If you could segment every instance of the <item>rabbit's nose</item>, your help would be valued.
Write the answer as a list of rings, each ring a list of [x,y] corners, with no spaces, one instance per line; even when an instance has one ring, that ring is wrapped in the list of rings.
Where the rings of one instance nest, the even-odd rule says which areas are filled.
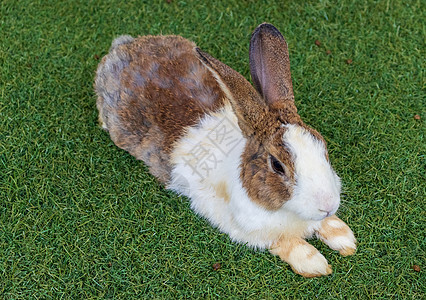
[[[329,200],[331,201],[326,201],[319,206],[318,210],[322,213],[326,215],[326,217],[333,215],[336,212],[339,205],[339,201],[332,201],[332,199]]]

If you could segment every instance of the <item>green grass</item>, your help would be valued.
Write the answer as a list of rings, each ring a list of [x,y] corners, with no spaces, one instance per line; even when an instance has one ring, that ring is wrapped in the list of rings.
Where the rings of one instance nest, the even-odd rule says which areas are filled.
[[[0,299],[185,298],[294,298],[319,299],[396,298],[420,299],[425,297],[425,138],[425,11],[423,1],[215,1],[120,1],[81,1],[3,0],[0,4]],[[260,22],[271,22],[283,32],[289,44],[296,101],[303,119],[322,133],[328,141],[331,159],[344,184],[343,201],[340,215],[354,231],[359,242],[357,255],[344,258],[317,241],[312,241],[333,265],[334,273],[328,277],[305,279],[293,273],[289,266],[267,252],[258,252],[234,243],[192,212],[186,199],[164,190],[148,173],[144,165],[113,145],[107,134],[99,129],[92,85],[98,59],[107,53],[112,39],[121,34],[180,34],[195,41],[198,45],[249,78],[248,45],[251,32]],[[215,272],[211,265],[220,262],[222,267]],[[414,272],[412,265],[419,265],[422,271]],[[321,41],[321,48],[315,45],[315,40]]]

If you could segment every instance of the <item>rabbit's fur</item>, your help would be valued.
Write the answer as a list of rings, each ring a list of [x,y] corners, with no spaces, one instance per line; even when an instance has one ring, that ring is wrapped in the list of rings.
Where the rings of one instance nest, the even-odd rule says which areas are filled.
[[[123,35],[114,41],[109,54],[104,57],[98,68],[95,84],[100,121],[116,145],[147,164],[151,173],[170,189],[189,197],[194,211],[203,216],[222,231],[228,233],[233,240],[259,248],[267,248],[290,264],[294,271],[307,277],[331,274],[331,269],[324,257],[303,239],[316,235],[329,246],[344,255],[354,254],[356,248],[354,235],[347,225],[334,215],[340,203],[340,180],[330,165],[325,141],[318,132],[304,124],[297,112],[294,101],[287,44],[278,30],[270,24],[261,24],[253,33],[250,44],[250,69],[255,89],[236,71],[197,48],[195,44],[179,36],[146,36],[135,38]]]

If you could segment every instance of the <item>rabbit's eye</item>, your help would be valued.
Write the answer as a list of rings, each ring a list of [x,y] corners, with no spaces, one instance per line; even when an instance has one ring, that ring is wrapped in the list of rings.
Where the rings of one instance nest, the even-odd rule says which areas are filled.
[[[270,155],[270,158],[271,166],[274,171],[275,172],[281,175],[285,175],[285,171],[282,165],[274,156]]]

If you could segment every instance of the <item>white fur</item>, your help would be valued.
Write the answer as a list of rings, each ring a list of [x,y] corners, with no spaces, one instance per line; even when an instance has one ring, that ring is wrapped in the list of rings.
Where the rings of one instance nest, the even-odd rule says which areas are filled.
[[[284,142],[290,149],[292,153],[295,166],[295,171],[297,184],[295,188],[293,197],[284,205],[287,209],[307,219],[320,220],[335,213],[339,207],[340,201],[340,180],[329,163],[326,158],[325,147],[322,141],[318,140],[304,128],[292,124],[284,125],[287,129],[283,137]]]
[[[302,237],[310,236],[319,225],[319,221],[304,220],[295,213],[284,208],[274,211],[269,211],[251,201],[242,185],[240,178],[240,170],[241,158],[246,142],[238,126],[237,119],[228,103],[218,112],[204,117],[199,124],[188,129],[186,134],[176,143],[171,156],[173,167],[169,188],[190,198],[191,206],[194,211],[208,219],[211,223],[222,231],[228,233],[232,239],[259,248],[267,248],[283,234],[290,234]],[[227,141],[237,141],[233,147],[226,148],[226,144],[218,144],[215,140],[216,134],[213,133],[223,124],[225,131],[229,133]],[[207,172],[202,168],[201,149],[216,159],[208,161],[213,165],[213,160],[215,168]],[[226,183],[229,196],[229,202],[220,196],[215,189],[220,183]]]

